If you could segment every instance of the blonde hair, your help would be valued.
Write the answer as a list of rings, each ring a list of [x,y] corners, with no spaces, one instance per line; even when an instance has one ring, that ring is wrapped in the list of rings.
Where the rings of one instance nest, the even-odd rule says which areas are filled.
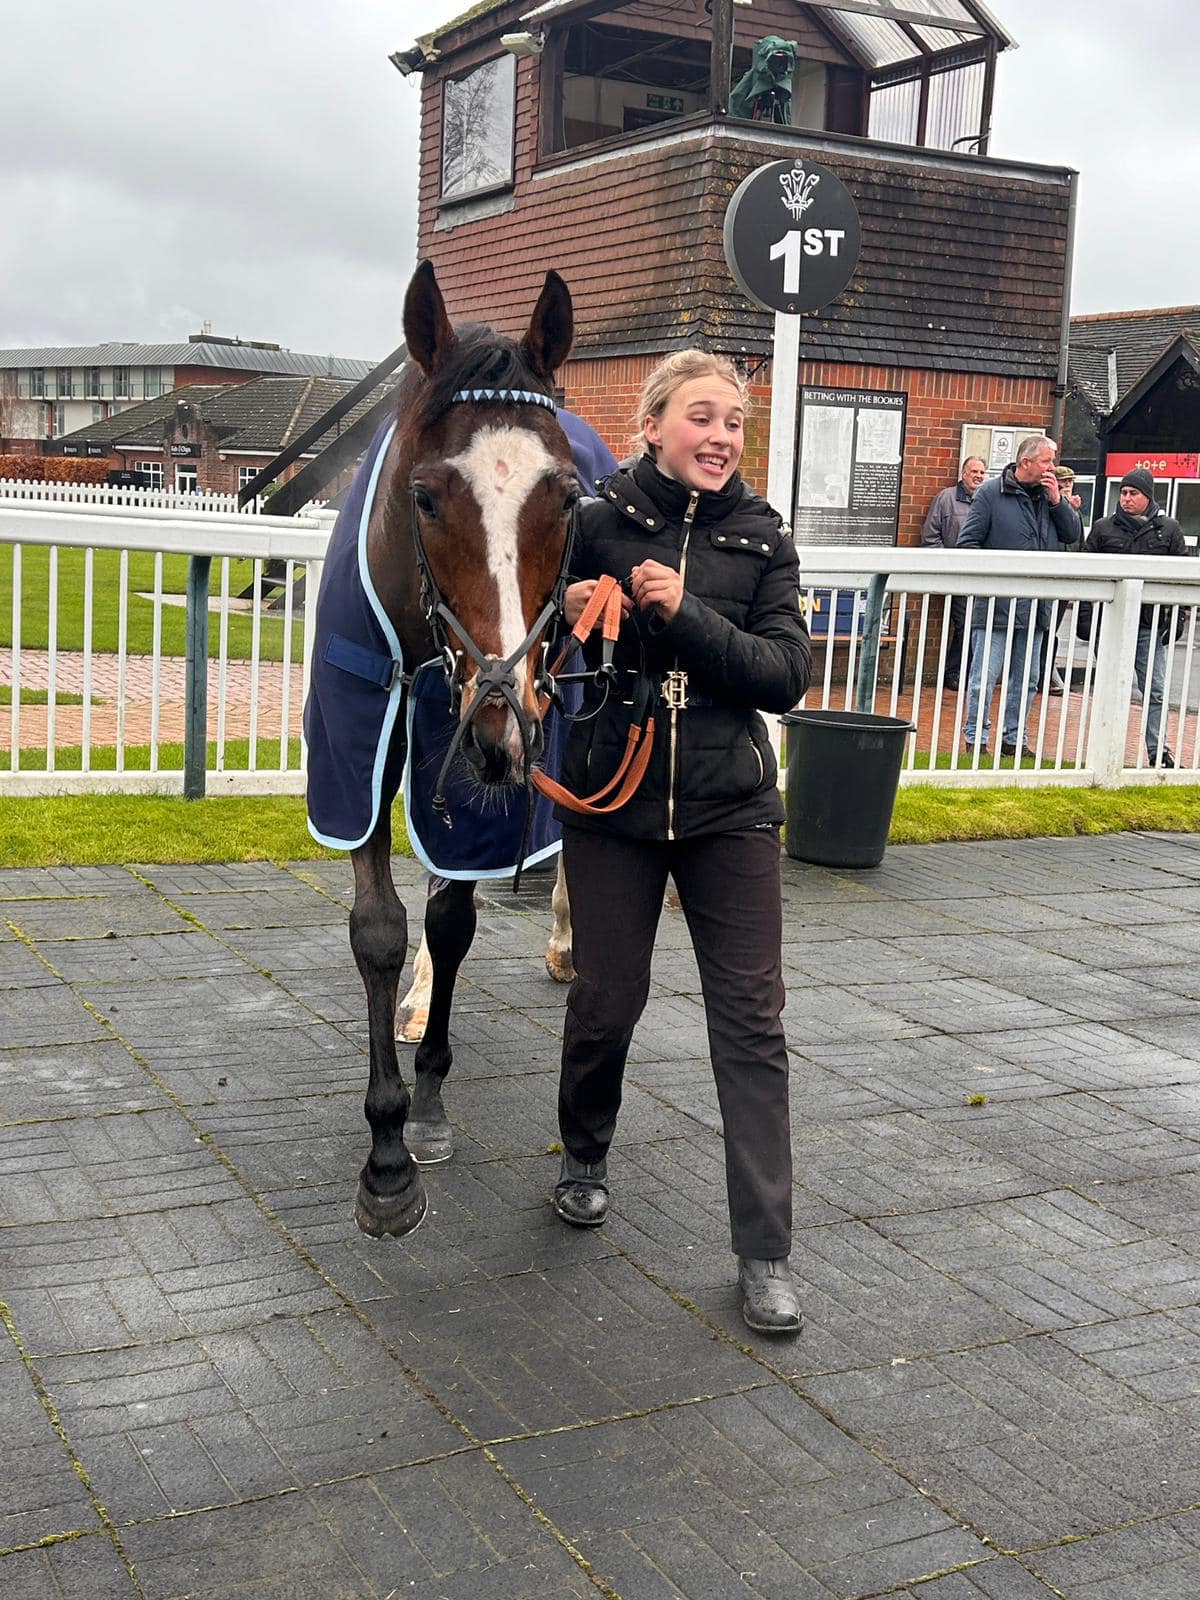
[[[649,374],[639,396],[637,412],[632,420],[634,431],[631,442],[634,448],[654,457],[655,449],[645,437],[644,426],[646,417],[660,417],[672,396],[682,385],[696,378],[714,376],[732,385],[739,395],[744,409],[749,409],[749,397],[746,384],[733,362],[727,357],[696,349],[684,349],[665,356]]]

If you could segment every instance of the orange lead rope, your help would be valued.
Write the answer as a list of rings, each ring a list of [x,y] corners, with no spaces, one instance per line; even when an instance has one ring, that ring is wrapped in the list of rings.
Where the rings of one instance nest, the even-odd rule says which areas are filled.
[[[597,815],[613,812],[624,806],[636,791],[645,775],[652,752],[655,722],[650,706],[649,692],[642,682],[644,728],[635,714],[631,720],[625,751],[614,775],[603,787],[587,797],[578,797],[538,769],[530,774],[532,783],[542,795],[567,809],[580,814]],[[622,612],[619,581],[610,575],[603,575],[597,582],[596,587],[551,669],[551,677],[560,671],[571,652],[586,640],[600,621],[602,638],[615,644],[619,631]],[[549,705],[549,696],[543,693],[540,704],[543,717]]]

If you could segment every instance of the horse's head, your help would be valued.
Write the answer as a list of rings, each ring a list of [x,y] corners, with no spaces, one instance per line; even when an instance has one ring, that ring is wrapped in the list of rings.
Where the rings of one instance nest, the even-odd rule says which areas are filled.
[[[407,438],[408,481],[413,527],[430,597],[442,603],[433,623],[453,656],[453,678],[464,723],[462,750],[474,772],[488,783],[519,781],[525,758],[521,722],[533,757],[541,748],[538,672],[546,611],[562,574],[571,519],[580,493],[571,453],[550,401],[555,371],[569,351],[573,327],[570,292],[555,271],[548,272],[525,335],[518,345],[479,327],[454,333],[431,264],[422,261],[407,291],[403,320],[407,349],[426,379],[400,421]]]

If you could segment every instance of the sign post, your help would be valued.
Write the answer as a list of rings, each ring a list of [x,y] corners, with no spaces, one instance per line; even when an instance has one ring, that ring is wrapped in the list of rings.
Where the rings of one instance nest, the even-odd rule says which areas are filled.
[[[731,275],[749,298],[775,313],[767,499],[791,522],[794,490],[795,427],[800,351],[800,312],[822,310],[845,289],[857,266],[861,245],[861,223],[855,202],[844,184],[830,169],[797,156],[793,161],[779,160],[758,168],[744,179],[730,200],[724,223],[724,251]]]

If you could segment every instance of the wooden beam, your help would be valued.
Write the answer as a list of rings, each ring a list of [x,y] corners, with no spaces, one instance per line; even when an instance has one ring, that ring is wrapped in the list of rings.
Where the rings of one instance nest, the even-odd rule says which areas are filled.
[[[728,112],[731,82],[734,29],[733,14],[733,0],[712,0],[712,42],[710,58],[708,96],[708,109],[714,115],[724,115]]]

